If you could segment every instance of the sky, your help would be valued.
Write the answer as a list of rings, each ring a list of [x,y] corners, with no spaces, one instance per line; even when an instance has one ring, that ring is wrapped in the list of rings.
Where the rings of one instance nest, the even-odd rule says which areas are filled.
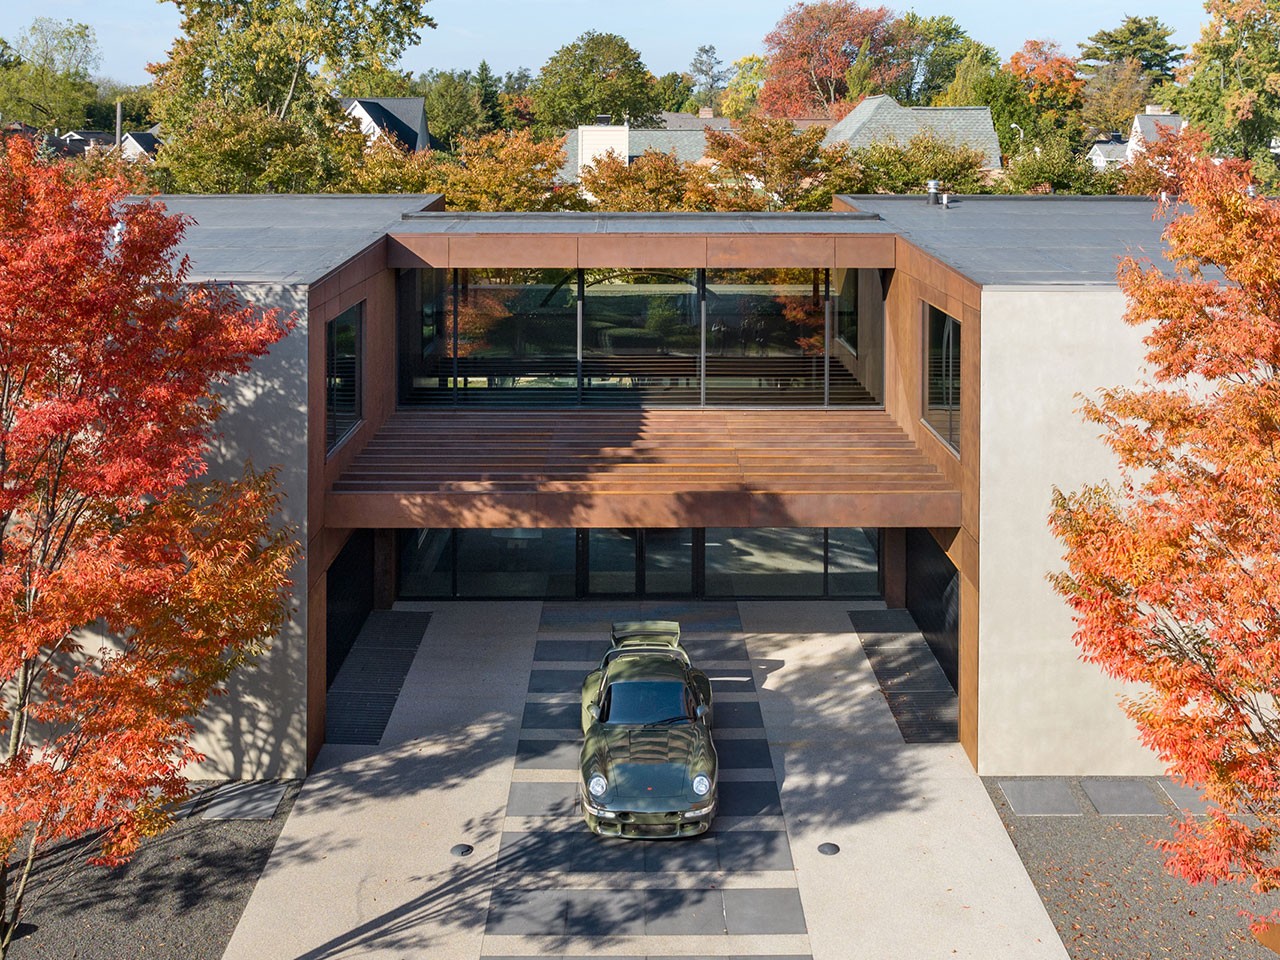
[[[638,49],[648,68],[657,74],[686,69],[698,45],[712,43],[726,65],[745,55],[762,52],[763,39],[790,5],[784,0],[649,0],[637,3],[614,0],[431,0],[426,9],[440,26],[424,32],[420,45],[406,52],[401,65],[415,74],[424,70],[473,68],[483,58],[499,74],[527,65],[534,73],[554,51],[589,29],[620,34]],[[995,47],[1005,58],[1029,39],[1056,39],[1068,53],[1077,53],[1077,44],[1099,30],[1118,26],[1124,14],[1155,15],[1175,29],[1174,42],[1188,48],[1197,38],[1206,13],[1198,0],[1146,0],[1120,8],[1111,0],[1072,0],[1068,3],[1033,3],[1004,0],[925,0],[912,4],[888,4],[900,12],[911,9],[924,16],[949,14],[976,39]],[[179,17],[173,3],[137,0],[0,0],[0,36],[12,43],[35,16],[70,19],[93,26],[103,53],[99,74],[126,83],[147,82],[146,63],[163,59],[178,29]]]

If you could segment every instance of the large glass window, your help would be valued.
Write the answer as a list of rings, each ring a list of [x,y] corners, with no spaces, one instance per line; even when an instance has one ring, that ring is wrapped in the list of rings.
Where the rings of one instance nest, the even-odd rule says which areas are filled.
[[[834,331],[830,369],[830,403],[834,406],[882,404],[884,395],[884,299],[880,271],[872,269],[837,269],[832,272]]]
[[[456,529],[457,595],[461,597],[573,597],[575,593],[576,557],[575,531],[571,529],[538,529],[509,528],[505,529]]]
[[[707,528],[705,546],[705,587],[707,596],[737,596],[754,597],[777,596],[822,596],[824,592],[824,532],[822,528]]]
[[[325,370],[326,374],[326,451],[331,450],[361,420],[363,347],[363,326],[364,302],[344,312],[326,324]]]
[[[644,561],[644,588],[646,596],[688,596],[693,593],[694,533],[693,528],[649,528],[644,531],[643,541]]]
[[[960,381],[961,359],[961,323],[933,305],[926,305],[926,361],[925,422],[957,452],[960,446],[961,414],[961,385]]]
[[[452,285],[449,271],[438,269],[406,269],[397,271],[397,323],[398,393],[401,404],[452,403],[451,318]]]
[[[575,270],[459,270],[456,329],[451,346],[456,344],[458,403],[466,404],[546,402],[560,404],[577,401],[577,287]]]
[[[666,405],[696,405],[699,401],[699,359],[701,344],[701,318],[697,271],[690,269],[662,270],[588,270],[584,274],[583,331],[583,399],[587,404]]]
[[[399,558],[398,589],[403,598],[432,598],[452,596],[454,591],[453,572],[453,534],[452,530],[427,528],[398,531],[398,548]]]
[[[632,529],[599,528],[587,530],[588,581],[587,592],[594,595],[630,595],[635,593],[637,588],[637,568],[636,561],[638,532]]]
[[[826,275],[823,269],[739,269],[707,271],[707,313],[706,402],[713,405],[822,405],[825,401],[825,367]]]
[[[827,557],[828,573],[828,595],[835,597],[873,597],[879,593],[879,531],[875,528],[829,528],[828,533]]]

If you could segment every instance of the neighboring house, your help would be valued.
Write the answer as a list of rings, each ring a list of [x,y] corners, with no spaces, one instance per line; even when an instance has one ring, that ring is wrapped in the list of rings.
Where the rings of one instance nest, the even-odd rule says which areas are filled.
[[[666,153],[674,152],[681,162],[696,163],[703,159],[706,149],[706,126],[695,129],[667,129],[633,128],[626,124],[616,125],[597,124],[581,126],[575,130],[568,131],[565,148],[567,160],[560,172],[560,178],[566,182],[576,182],[580,168],[591,164],[596,157],[605,155],[611,150],[630,162],[651,149]]]
[[[1086,156],[1096,169],[1100,171],[1125,163],[1128,159],[1128,142],[1114,136],[1105,140],[1100,140],[1093,143]]]
[[[967,146],[982,152],[985,158],[984,167],[995,170],[1001,168],[1001,150],[989,107],[904,107],[887,94],[865,97],[849,114],[829,128],[823,143],[827,147],[843,142],[856,149],[887,140],[895,140],[904,145],[920,133],[931,133],[955,144]]]
[[[359,121],[363,133],[372,141],[380,137],[390,137],[411,151],[422,151],[430,148],[428,122],[422,97],[368,97],[362,98],[342,98],[342,110]]]
[[[661,127],[667,130],[701,130],[705,129],[730,130],[733,121],[726,117],[715,117],[711,108],[702,108],[698,114],[665,111],[660,113]]]
[[[1079,657],[1070,610],[1044,576],[1062,565],[1062,550],[1045,523],[1052,491],[1115,476],[1115,457],[1078,413],[1079,395],[1137,381],[1145,354],[1142,331],[1124,324],[1126,298],[1115,282],[1115,258],[1140,249],[1158,260],[1163,226],[1144,197],[970,197],[946,210],[917,196],[836,197],[832,213],[443,213],[442,196],[163,196],[167,208],[195,218],[180,244],[195,281],[232,282],[246,299],[300,317],[290,334],[229,384],[212,475],[235,475],[244,459],[280,467],[284,520],[308,547],[292,577],[293,616],[252,670],[239,672],[202,716],[194,746],[209,757],[198,775],[243,779],[303,776],[331,730],[355,729],[366,705],[327,687],[369,613],[410,601],[418,609],[519,598],[564,606],[601,589],[636,610],[645,599],[786,598],[825,607],[836,625],[857,599],[911,611],[959,698],[959,748],[984,776],[1160,775],[1163,768],[1115,703],[1121,685]],[[463,656],[529,655],[530,634],[465,637]],[[877,696],[822,673],[820,655],[808,680],[814,700]],[[437,712],[413,714],[414,735],[439,732]],[[856,763],[857,744],[832,743],[831,764]],[[474,688],[447,691],[454,698],[483,695],[487,678],[478,670]]]
[[[124,158],[132,161],[154,159],[160,145],[160,140],[155,133],[144,131],[124,133],[121,144],[121,153]]]
[[[1131,163],[1144,149],[1146,144],[1159,142],[1166,133],[1179,133],[1187,126],[1187,122],[1180,115],[1166,112],[1160,105],[1147,105],[1144,113],[1135,115],[1127,142],[1125,162]]]

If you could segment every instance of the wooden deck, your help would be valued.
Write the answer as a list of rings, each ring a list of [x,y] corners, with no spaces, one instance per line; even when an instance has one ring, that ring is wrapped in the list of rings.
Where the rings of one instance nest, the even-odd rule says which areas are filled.
[[[723,410],[436,410],[397,411],[325,494],[326,527],[532,527],[871,526],[954,527],[960,524],[960,495],[884,411],[845,410],[737,411]]]

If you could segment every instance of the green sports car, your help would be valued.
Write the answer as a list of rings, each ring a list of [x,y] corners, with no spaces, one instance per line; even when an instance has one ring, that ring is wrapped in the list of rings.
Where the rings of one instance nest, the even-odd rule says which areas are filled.
[[[717,755],[711,738],[712,714],[710,681],[703,672],[692,667],[680,640],[679,624],[671,621],[633,621],[613,624],[611,644],[598,669],[589,674],[582,685],[582,722],[584,740],[580,755],[581,797],[587,826],[597,834],[630,838],[688,837],[706,832],[715,813],[717,793]]]

